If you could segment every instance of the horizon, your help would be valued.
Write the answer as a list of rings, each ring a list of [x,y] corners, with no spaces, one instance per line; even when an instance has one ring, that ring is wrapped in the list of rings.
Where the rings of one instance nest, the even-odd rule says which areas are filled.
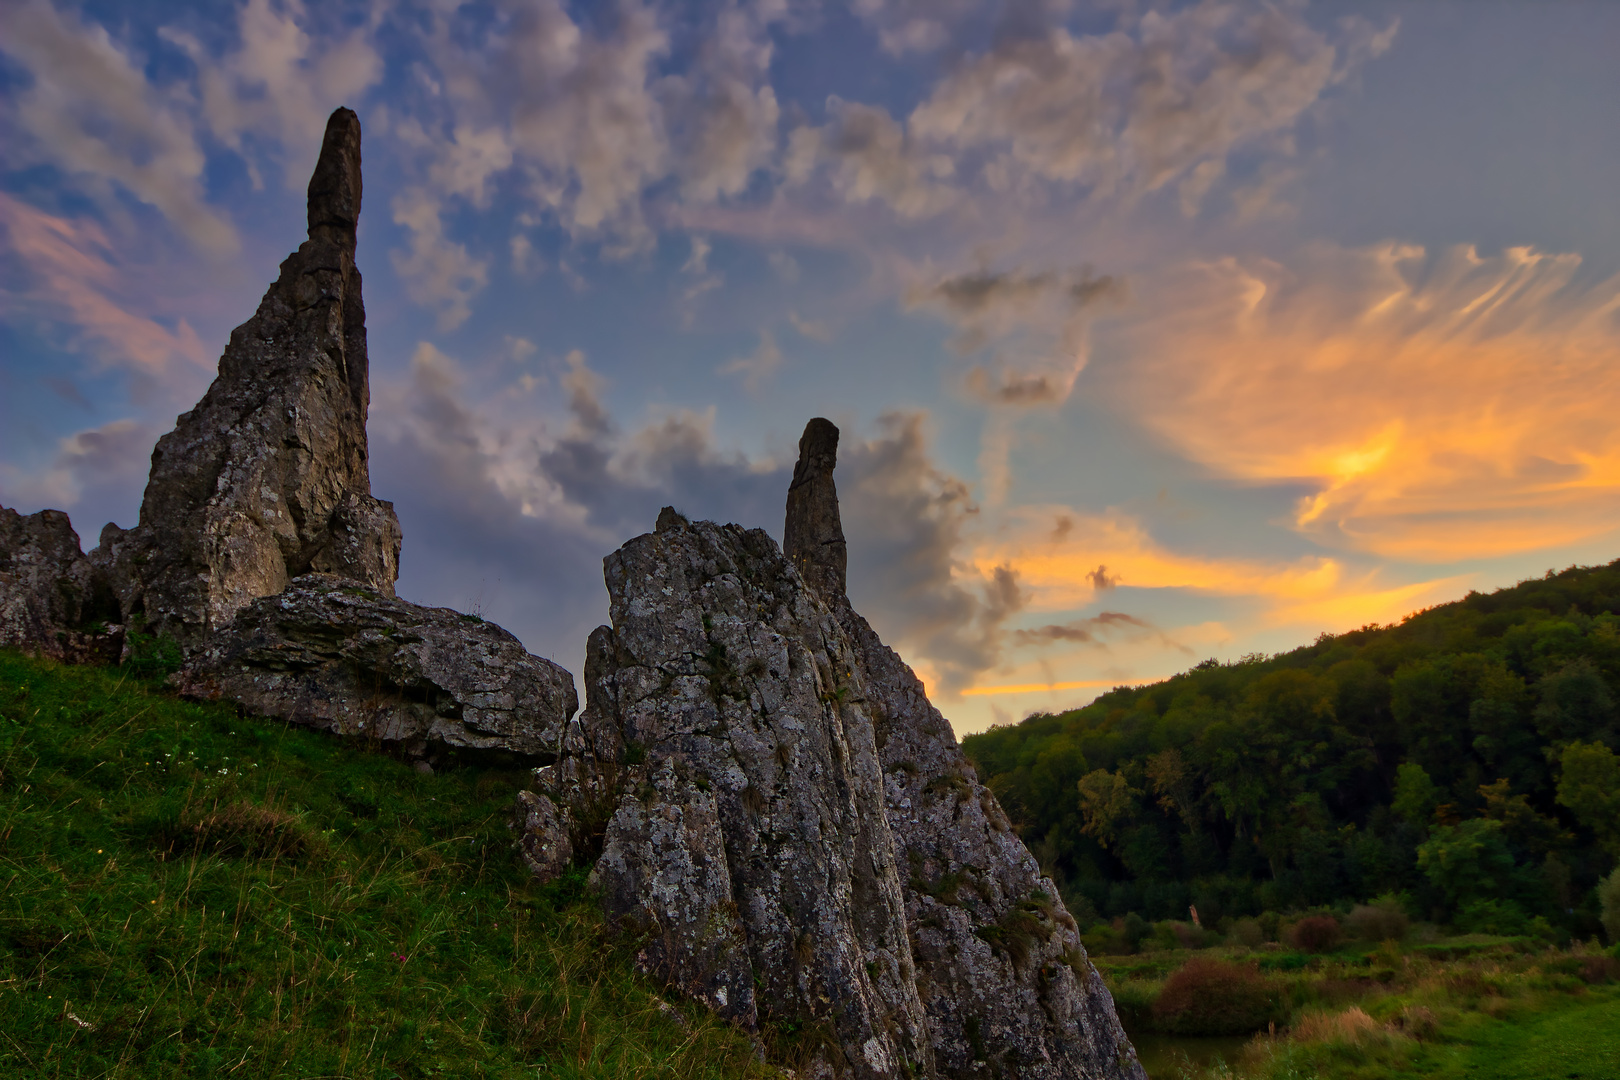
[[[466,4],[143,4],[35,2],[0,11],[0,398],[0,505],[68,511],[87,550],[105,521],[134,525],[153,444],[205,391],[222,348],[304,236],[304,189],[332,108],[356,108],[366,135],[359,256],[369,309],[372,491],[395,504],[404,530],[400,597],[481,614],[581,677],[586,634],[607,616],[600,558],[651,526],[660,507],[780,533],[799,431],[813,415],[837,423],[851,602],[918,672],[959,736],[1176,675],[1202,660],[1268,653],[1620,554],[1620,439],[1609,420],[1620,386],[1620,137],[1602,103],[1620,99],[1620,7],[1188,3],[789,2],[594,5],[527,0]]]

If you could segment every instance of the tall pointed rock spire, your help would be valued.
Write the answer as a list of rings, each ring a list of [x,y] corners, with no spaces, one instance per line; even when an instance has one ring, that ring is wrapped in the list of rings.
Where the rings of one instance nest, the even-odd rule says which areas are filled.
[[[836,465],[839,429],[828,420],[818,417],[809,421],[799,442],[799,453],[787,499],[783,551],[807,583],[829,602],[846,594],[847,546],[842,530],[833,472]]]
[[[93,557],[109,573],[125,616],[143,615],[149,626],[191,645],[257,597],[278,593],[299,573],[323,571],[350,578],[392,596],[402,535],[391,504],[371,496],[366,432],[369,376],[361,276],[355,264],[356,231],[361,203],[361,128],[355,112],[341,107],[330,116],[308,195],[309,238],[287,260],[252,318],[232,332],[215,380],[201,401],[155,447],[139,524],[127,532],[109,524]]]

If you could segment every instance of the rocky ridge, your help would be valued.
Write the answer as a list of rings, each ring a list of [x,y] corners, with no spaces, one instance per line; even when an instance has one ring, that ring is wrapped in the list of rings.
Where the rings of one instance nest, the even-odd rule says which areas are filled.
[[[501,750],[539,758],[557,755],[564,724],[579,708],[572,675],[554,663],[529,654],[515,637],[496,625],[453,610],[414,605],[335,575],[313,574],[295,579],[282,593],[250,602],[224,629],[196,648],[170,684],[189,698],[231,700],[251,711],[346,736],[375,740],[407,756],[428,761],[445,750]]]

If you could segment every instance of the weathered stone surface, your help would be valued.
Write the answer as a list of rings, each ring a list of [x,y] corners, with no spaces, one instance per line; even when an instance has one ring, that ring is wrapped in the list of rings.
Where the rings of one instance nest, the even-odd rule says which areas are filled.
[[[800,549],[808,562],[827,551],[830,565],[801,572],[816,586],[850,642],[883,765],[888,820],[905,876],[907,919],[938,1072],[945,1077],[1019,1076],[1029,1078],[1144,1077],[1106,988],[1087,959],[1072,917],[961,751],[948,722],[929,701],[920,679],[853,609],[843,589],[843,549],[809,543]],[[825,422],[812,420],[802,443],[793,489],[827,493],[818,499],[788,499],[786,536],[825,534],[827,520],[838,521],[831,475],[835,462],[836,437],[812,431]]]
[[[805,581],[825,597],[842,596],[846,590],[847,546],[841,525],[836,488],[833,477],[839,434],[837,427],[824,418],[815,418],[808,423],[800,441],[800,455],[790,484],[783,550]]]
[[[0,506],[0,645],[75,663],[110,663],[119,660],[123,638],[117,603],[107,583],[82,552],[80,542],[65,513],[49,509],[25,516]]]
[[[155,447],[138,526],[127,531],[109,525],[91,559],[106,570],[125,616],[140,614],[152,631],[171,634],[188,648],[225,624],[249,601],[280,592],[292,578],[310,572],[337,573],[390,596],[397,576],[400,530],[391,504],[371,497],[365,422],[369,404],[368,362],[361,278],[355,264],[356,228],[361,201],[359,120],[352,110],[333,112],[309,189],[309,238],[285,262],[254,317],[233,331],[213,384],[199,403]]]
[[[831,614],[763,531],[684,520],[666,508],[654,533],[633,539],[604,561],[613,625],[593,633],[586,669],[587,705],[570,754],[539,776],[541,786],[563,802],[612,787],[612,810],[594,872],[610,912],[653,934],[643,964],[745,1024],[765,1016],[799,1021],[828,1037],[820,1068],[862,1078],[932,1074],[931,1054],[906,931],[901,879],[887,822],[876,746],[850,644]],[[576,837],[590,832],[575,814]]]
[[[240,610],[232,621],[189,655],[186,666],[170,680],[181,693],[195,698],[232,700],[260,714],[342,734],[378,740],[411,755],[431,757],[444,748],[509,751],[548,758],[558,752],[566,726],[579,704],[571,674],[550,661],[529,654],[514,636],[497,626],[452,610],[417,606],[335,575],[313,574],[296,579],[280,594],[255,600]]]

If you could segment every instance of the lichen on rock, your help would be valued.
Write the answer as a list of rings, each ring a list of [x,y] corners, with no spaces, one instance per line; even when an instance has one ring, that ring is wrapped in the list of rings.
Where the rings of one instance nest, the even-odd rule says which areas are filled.
[[[391,596],[397,575],[401,534],[392,505],[371,496],[366,429],[369,377],[361,277],[355,263],[356,230],[361,202],[360,124],[352,110],[338,109],[330,117],[309,191],[309,238],[289,257],[252,318],[233,332],[209,391],[156,445],[138,525],[128,531],[109,524],[91,558],[112,583],[123,615],[141,614],[152,632],[170,635],[187,647],[224,625],[249,601],[279,592],[294,578],[311,571],[338,574]]]
[[[1062,902],[973,770],[915,675],[852,608],[844,591],[846,554],[833,481],[838,430],[823,419],[807,427],[788,502],[785,554],[763,531],[688,520],[666,507],[653,533],[634,538],[604,561],[612,625],[593,632],[586,663],[587,708],[565,737],[558,762],[536,772],[536,790],[519,799],[526,859],[540,877],[557,873],[560,850],[590,862],[609,914],[646,938],[641,965],[741,1023],[768,1020],[815,1028],[826,1036],[809,1065],[813,1075],[1141,1079],[1143,1073]]]
[[[540,759],[557,755],[566,725],[578,706],[572,675],[551,661],[529,654],[514,636],[494,624],[452,610],[413,605],[336,575],[314,574],[295,579],[282,593],[250,602],[223,628],[194,649],[170,685],[193,698],[230,700],[257,714],[377,742],[412,757],[432,757],[449,750],[508,751]]]

